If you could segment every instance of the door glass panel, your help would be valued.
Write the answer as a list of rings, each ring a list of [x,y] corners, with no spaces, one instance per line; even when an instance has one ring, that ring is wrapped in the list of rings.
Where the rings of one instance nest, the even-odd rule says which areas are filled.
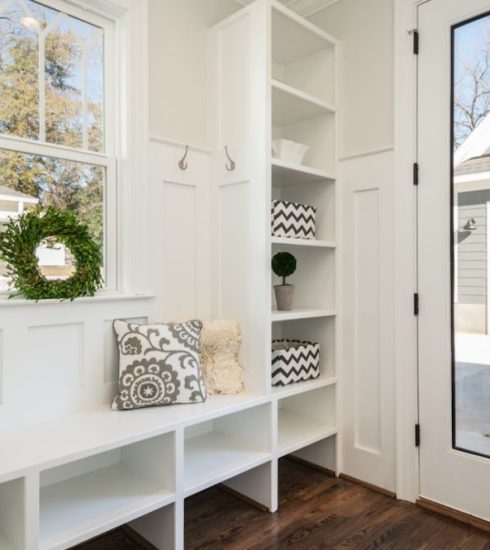
[[[453,273],[453,445],[456,449],[490,457],[490,286],[489,281],[490,241],[490,15],[486,14],[453,27],[453,76],[452,80],[453,102],[452,144],[453,160],[452,189],[452,213],[453,235],[452,257]]]

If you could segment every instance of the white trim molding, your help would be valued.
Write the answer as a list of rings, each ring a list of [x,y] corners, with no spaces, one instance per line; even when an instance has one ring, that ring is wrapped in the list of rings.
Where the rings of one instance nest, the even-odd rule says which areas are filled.
[[[398,498],[414,502],[419,494],[418,450],[415,446],[415,425],[418,421],[418,375],[417,322],[413,309],[413,298],[417,288],[417,236],[416,217],[417,199],[416,188],[413,184],[413,165],[417,158],[416,111],[417,75],[416,57],[413,52],[413,38],[410,33],[417,26],[417,6],[425,0],[395,0],[395,114],[395,191],[394,208],[395,246],[395,357],[396,381],[396,483]]]
[[[309,17],[319,12],[320,11],[329,7],[340,1],[341,0],[278,0],[287,7],[298,13],[300,15],[304,17]],[[243,6],[249,5],[254,0],[236,0],[234,1]]]

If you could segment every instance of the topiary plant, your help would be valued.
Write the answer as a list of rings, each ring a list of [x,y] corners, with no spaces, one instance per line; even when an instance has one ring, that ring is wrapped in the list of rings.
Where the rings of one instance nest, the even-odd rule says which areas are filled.
[[[282,278],[282,285],[285,286],[286,284],[286,278],[292,275],[296,270],[297,265],[297,261],[295,257],[291,254],[287,252],[279,252],[274,255],[272,259],[272,270],[277,276]]]

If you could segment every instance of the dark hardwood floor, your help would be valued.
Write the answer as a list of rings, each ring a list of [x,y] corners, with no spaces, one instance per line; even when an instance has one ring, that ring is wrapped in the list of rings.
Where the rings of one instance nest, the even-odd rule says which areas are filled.
[[[305,550],[328,549],[360,549],[441,550],[445,549],[478,550],[490,550],[490,534],[422,509],[412,504],[397,501],[348,481],[326,476],[301,464],[285,459],[280,463],[280,511],[273,515],[259,511],[218,488],[212,488],[189,499],[186,504],[186,550],[262,550],[285,549]],[[123,531],[119,530],[79,547],[79,550],[138,550],[142,548]]]

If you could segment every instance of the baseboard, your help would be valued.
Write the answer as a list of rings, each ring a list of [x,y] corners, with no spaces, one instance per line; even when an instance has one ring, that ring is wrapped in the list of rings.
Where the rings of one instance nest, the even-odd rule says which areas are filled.
[[[262,512],[269,512],[269,508],[261,503],[227,486],[223,484],[218,484],[217,487],[221,490],[231,495],[257,509]]]
[[[490,521],[485,520],[460,511],[422,497],[420,497],[416,502],[419,507],[445,516],[455,520],[487,532],[490,532]]]
[[[332,470],[321,466],[309,461],[293,455],[287,455],[283,458],[301,464],[312,469],[320,472],[331,477],[336,477],[336,473]]]
[[[361,480],[342,473],[338,476],[345,480],[356,484],[366,488],[384,495],[390,498],[396,499],[396,493],[388,490],[367,482]]]

